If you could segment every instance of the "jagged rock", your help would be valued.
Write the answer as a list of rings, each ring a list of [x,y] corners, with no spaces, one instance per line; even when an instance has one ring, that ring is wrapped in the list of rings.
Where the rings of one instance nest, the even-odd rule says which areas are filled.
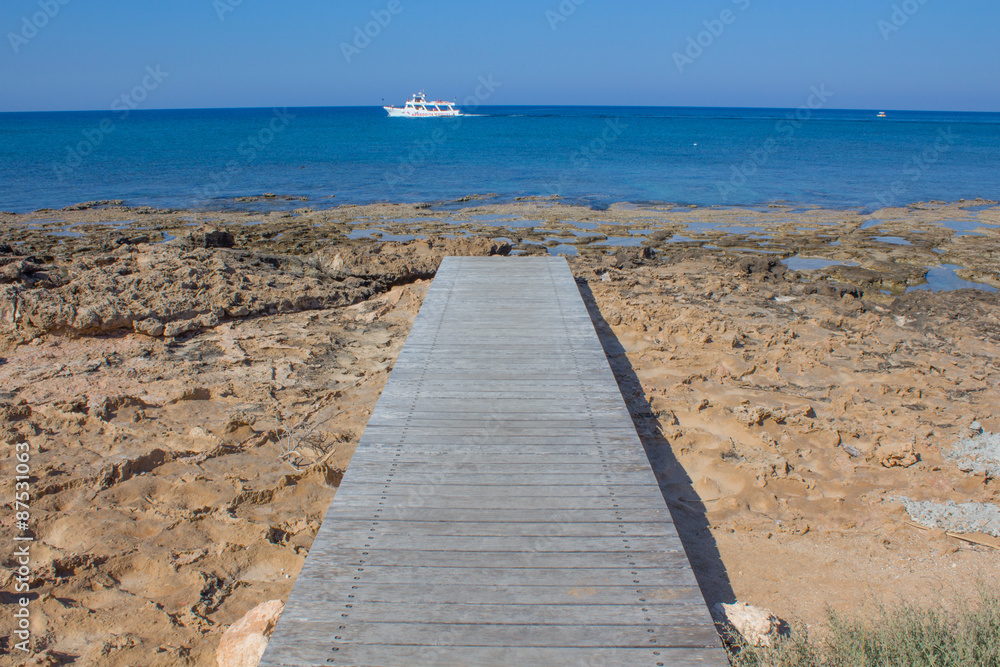
[[[32,410],[30,406],[22,402],[21,404],[14,405],[7,403],[0,403],[0,423],[11,421],[16,421],[24,419],[31,416]]]
[[[98,200],[79,203],[65,207],[61,210],[66,211],[81,211],[99,207],[120,206],[124,205],[124,200]]]
[[[655,258],[655,253],[653,249],[649,247],[633,248],[623,247],[617,249],[612,257],[607,258],[613,267],[620,268],[627,268],[642,265],[647,261]]]
[[[228,417],[228,421],[224,430],[227,433],[233,433],[243,427],[251,427],[257,422],[257,417],[252,413],[242,410],[231,413]]]
[[[203,243],[205,248],[230,248],[234,246],[235,240],[232,233],[225,231],[212,231],[204,234]]]
[[[88,403],[86,412],[103,421],[109,421],[113,419],[121,408],[128,407],[137,407],[144,408],[150,406],[138,397],[129,395],[118,395],[112,396],[93,397]]]
[[[188,388],[176,396],[171,398],[168,402],[168,404],[174,404],[183,401],[203,401],[211,399],[211,390],[205,387],[197,386]]]
[[[783,279],[787,269],[781,261],[777,259],[758,257],[740,259],[736,262],[734,267],[738,275],[765,282],[779,280]]]
[[[273,600],[261,604],[251,610],[241,619],[227,629],[220,641],[216,654],[218,667],[256,667],[264,653],[271,633],[283,609],[283,603],[279,600]]]
[[[163,335],[165,330],[164,324],[155,318],[151,318],[134,323],[134,328],[137,332],[145,334],[149,336],[156,337]]]
[[[28,340],[50,332],[88,335],[130,329],[152,336],[176,337],[202,329],[215,327],[225,318],[331,308],[359,302],[399,284],[433,277],[444,255],[481,256],[510,254],[511,244],[487,239],[449,239],[380,244],[318,252],[305,260],[301,258],[177,245],[122,246],[100,257],[82,256],[65,265],[38,271],[25,260],[3,267],[6,272],[0,280],[0,333],[16,331]],[[232,236],[228,231],[207,234],[200,245],[227,246]]]
[[[385,280],[390,286],[433,277],[444,256],[508,256],[512,250],[509,242],[484,239],[456,239],[421,240],[404,243],[369,244],[349,249],[335,248],[317,251],[314,256],[319,265],[326,271],[339,277],[344,275]]]
[[[157,448],[148,453],[132,458],[121,458],[115,462],[106,464],[98,473],[93,486],[94,494],[128,480],[137,475],[149,472],[178,458],[181,454],[177,452],[167,452]]]
[[[751,407],[747,405],[740,405],[735,408],[733,412],[738,422],[745,427],[759,426],[772,415],[770,410],[761,406]]]
[[[898,467],[908,467],[914,465],[920,460],[919,455],[915,453],[913,443],[911,442],[897,442],[895,443],[887,443],[878,447],[874,453],[874,457],[877,462],[885,468]]]

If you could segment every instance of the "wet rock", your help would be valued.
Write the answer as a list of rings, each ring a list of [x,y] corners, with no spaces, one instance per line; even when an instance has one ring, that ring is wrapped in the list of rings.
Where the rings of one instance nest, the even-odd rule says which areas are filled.
[[[79,203],[65,207],[61,210],[66,211],[81,211],[100,207],[121,206],[124,204],[123,200],[94,200],[96,201],[91,201]]]
[[[735,263],[734,268],[737,274],[757,280],[762,281],[772,281],[784,278],[787,268],[780,260],[766,257],[745,257],[740,259]]]
[[[265,193],[260,195],[235,197],[234,201],[240,203],[272,202],[281,201],[308,201],[308,197],[287,195],[279,195],[272,193]]]
[[[204,234],[204,247],[209,248],[229,248],[233,247],[235,241],[232,233],[225,231],[214,231]]]
[[[655,258],[655,253],[653,249],[649,247],[643,247],[639,248],[618,248],[610,261],[611,265],[617,268],[628,268],[642,265],[647,262]]]
[[[218,667],[256,667],[263,655],[274,627],[283,609],[283,603],[279,600],[273,600],[257,606],[251,610],[241,619],[227,629],[220,641],[216,654]]]
[[[119,246],[132,246],[150,242],[150,236],[147,234],[139,234],[134,236],[124,235],[115,236],[111,239],[108,245],[112,248]]]
[[[547,248],[544,246],[532,243],[523,243],[519,246],[524,256],[546,256],[549,254]]]
[[[858,285],[865,289],[894,289],[901,290],[911,285],[917,285],[924,281],[927,271],[925,267],[904,265],[891,262],[870,262],[876,268],[866,268],[855,266],[836,266],[831,268],[831,274],[844,281]]]

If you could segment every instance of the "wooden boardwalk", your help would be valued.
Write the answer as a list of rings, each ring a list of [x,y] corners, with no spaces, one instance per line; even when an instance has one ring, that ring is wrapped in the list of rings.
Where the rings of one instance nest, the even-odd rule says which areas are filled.
[[[728,665],[702,596],[571,272],[563,258],[446,258],[440,268],[315,541],[261,665],[566,665]]]

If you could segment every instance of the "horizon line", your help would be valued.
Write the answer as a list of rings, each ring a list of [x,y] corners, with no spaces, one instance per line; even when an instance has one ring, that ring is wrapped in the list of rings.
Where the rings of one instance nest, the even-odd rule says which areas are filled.
[[[739,110],[771,110],[784,111],[793,110],[800,107],[760,106],[675,105],[610,105],[588,104],[497,104],[480,106],[491,108],[603,108],[626,109],[716,109]],[[384,106],[380,104],[369,105],[310,105],[304,106],[282,105],[215,107],[163,107],[140,109],[129,109],[130,113],[166,111],[215,111],[281,109],[380,109]],[[1000,110],[989,111],[949,109],[893,109],[885,107],[860,108],[856,107],[826,107],[814,111],[847,111],[870,112],[881,111],[895,113],[953,113],[976,114],[999,114]],[[115,109],[105,108],[96,109],[22,110],[0,110],[0,114],[11,114],[106,113],[114,113]],[[460,109],[462,104],[456,104]]]

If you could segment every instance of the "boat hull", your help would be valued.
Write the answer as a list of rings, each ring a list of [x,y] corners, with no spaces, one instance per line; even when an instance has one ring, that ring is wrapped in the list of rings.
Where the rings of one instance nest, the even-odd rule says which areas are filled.
[[[419,111],[411,109],[407,109],[394,107],[383,107],[390,117],[430,118],[435,117],[454,117],[462,115],[460,111],[456,109],[448,111]]]

